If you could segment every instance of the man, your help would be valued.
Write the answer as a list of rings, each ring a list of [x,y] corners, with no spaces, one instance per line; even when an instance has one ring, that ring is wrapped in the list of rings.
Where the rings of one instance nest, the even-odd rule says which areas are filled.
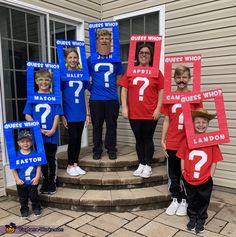
[[[99,160],[103,151],[102,133],[103,129],[103,124],[105,120],[106,124],[105,147],[107,150],[109,158],[113,160],[117,158],[116,139],[117,120],[119,113],[119,105],[117,91],[117,77],[123,73],[123,68],[120,62],[113,63],[109,62],[102,62],[92,63],[90,56],[88,59],[88,65],[91,77],[92,78],[91,83],[90,108],[91,118],[93,126],[93,159]],[[96,36],[97,42],[97,52],[100,54],[99,57],[108,58],[111,50],[111,32],[105,29],[99,29]]]

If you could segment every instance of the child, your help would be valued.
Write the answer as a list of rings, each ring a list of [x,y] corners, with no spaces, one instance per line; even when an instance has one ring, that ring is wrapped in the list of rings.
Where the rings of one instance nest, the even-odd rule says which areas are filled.
[[[64,126],[68,129],[69,137],[69,141],[67,153],[68,153],[68,160],[67,173],[71,176],[84,175],[86,172],[78,166],[78,160],[80,152],[81,146],[81,139],[84,126],[84,123],[86,123],[86,127],[90,122],[90,115],[86,91],[88,87],[88,82],[84,81],[73,81],[71,80],[62,82],[63,104],[63,109],[64,115],[62,119]],[[65,58],[68,70],[78,70],[79,57],[76,48],[67,48],[65,51]],[[80,90],[79,91],[76,97],[76,91]]]
[[[57,145],[59,140],[58,129],[59,116],[63,114],[62,110],[60,105],[43,103],[38,104],[34,103],[29,103],[27,102],[23,112],[25,115],[26,120],[35,120],[40,122],[41,130],[43,137],[45,153],[46,153],[47,164],[43,165],[42,166],[43,182],[40,191],[42,193],[54,194],[56,191],[56,159],[55,157],[57,149]],[[38,93],[50,93],[52,82],[52,74],[48,70],[44,69],[39,69],[35,74],[35,81],[38,86]]]
[[[41,166],[34,166],[36,167],[30,166],[32,167],[20,168],[12,171],[16,182],[17,190],[19,197],[19,199],[21,206],[20,210],[22,219],[23,218],[27,218],[29,214],[28,201],[28,199],[30,199],[32,204],[32,209],[36,217],[41,215],[41,210],[40,201],[38,193],[38,184],[40,179],[41,171]],[[33,155],[35,152],[31,150],[31,148],[33,144],[32,135],[29,131],[25,130],[21,130],[18,136],[17,142],[19,147],[19,149],[18,154],[23,155]],[[29,175],[30,176],[26,176],[26,172],[30,169],[31,171]]]
[[[218,145],[215,145],[201,148],[189,149],[187,143],[186,138],[175,156],[181,158],[181,168],[183,177],[184,185],[187,195],[188,202],[188,206],[187,213],[190,219],[189,223],[187,225],[187,230],[194,230],[198,233],[204,233],[204,225],[207,218],[207,210],[210,200],[213,184],[212,178],[214,174],[216,167],[216,162],[223,160],[221,152]],[[193,124],[194,128],[196,134],[200,134],[205,133],[209,124],[209,121],[213,119],[216,115],[209,114],[207,110],[203,108],[192,111]],[[194,172],[196,164],[203,158],[205,162],[200,168],[199,172]]]
[[[177,150],[178,150],[182,140],[185,138],[185,131],[183,125],[178,123],[182,115],[183,117],[181,104],[167,104],[163,106],[161,111],[164,115],[164,118],[162,134],[161,143],[164,153],[167,159],[167,168],[169,181],[168,182],[168,187],[172,197],[172,202],[166,210],[166,214],[171,215],[185,216],[187,213],[187,205],[185,193],[184,193],[181,181],[181,166],[180,161],[176,156]],[[180,65],[175,69],[174,76],[174,80],[177,87],[176,92],[184,93],[189,91],[188,86],[191,76],[190,68],[182,65]],[[202,107],[200,102],[200,104],[191,104],[191,108],[194,109],[200,107]]]

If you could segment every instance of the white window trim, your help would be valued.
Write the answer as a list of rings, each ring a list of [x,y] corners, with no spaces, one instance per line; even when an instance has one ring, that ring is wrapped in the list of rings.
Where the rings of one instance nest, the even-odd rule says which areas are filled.
[[[141,10],[131,12],[119,15],[113,17],[113,20],[119,20],[129,18],[140,15],[144,15],[150,13],[159,11],[160,21],[160,34],[162,37],[162,46],[160,64],[160,68],[163,73],[164,71],[164,55],[165,37],[165,5],[160,5],[162,6],[159,6],[148,8]]]

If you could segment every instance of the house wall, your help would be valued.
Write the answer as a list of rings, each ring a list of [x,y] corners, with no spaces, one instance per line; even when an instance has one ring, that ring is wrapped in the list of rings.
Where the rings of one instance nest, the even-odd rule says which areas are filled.
[[[109,0],[102,0],[102,20],[111,20],[115,16],[165,4],[165,55],[190,54],[200,53],[202,56],[201,89],[205,90],[217,88],[222,88],[224,93],[225,106],[230,136],[230,143],[219,146],[223,153],[224,161],[219,163],[217,169],[214,180],[215,184],[236,189],[236,158],[235,154],[236,136],[236,108],[235,104],[236,82],[235,78],[236,74],[236,36],[235,32],[236,28],[236,2],[232,0],[221,0],[217,1],[209,0],[201,0],[197,1],[185,0],[178,1],[164,0],[128,0],[130,1],[122,0],[115,1]],[[120,116],[118,124],[118,143],[134,144],[134,138],[128,122]],[[155,148],[160,151],[160,139],[163,119],[160,119],[155,134]],[[207,109],[212,110],[212,104],[207,105]],[[213,123],[213,127],[217,125]]]

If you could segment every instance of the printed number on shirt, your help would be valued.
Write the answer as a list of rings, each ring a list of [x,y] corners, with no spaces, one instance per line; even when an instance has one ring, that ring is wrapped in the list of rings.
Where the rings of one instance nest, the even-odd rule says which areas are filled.
[[[26,181],[30,180],[30,175],[32,171],[34,168],[35,167],[31,166],[27,168],[25,172],[25,180],[28,180]]]
[[[75,97],[75,103],[79,103],[79,94],[83,86],[83,82],[81,81],[69,81],[69,87],[74,87],[74,84],[77,84],[78,86],[74,93]]]
[[[104,79],[105,87],[107,87],[108,89],[109,85],[109,75],[113,73],[114,72],[114,68],[113,64],[109,63],[97,63],[94,68],[95,72],[98,72],[99,71],[99,67],[104,66],[108,67],[110,69],[105,73],[104,74]]]
[[[147,87],[148,87],[149,83],[149,79],[145,77],[136,77],[133,81],[133,85],[137,85],[138,83],[138,81],[144,82],[142,86],[140,87],[139,92],[139,101],[143,101],[144,97],[144,92]]]
[[[179,116],[178,125],[178,129],[181,130],[183,129],[183,123],[184,121],[183,114],[182,112]],[[182,108],[181,104],[174,104],[172,107],[172,113],[176,113],[177,109],[178,108]]]
[[[41,128],[46,129],[47,129],[46,120],[47,116],[50,114],[51,110],[51,108],[49,104],[37,104],[35,107],[35,111],[38,112],[40,112],[41,109],[46,110],[42,113],[41,118]]]
[[[200,155],[201,159],[195,164],[195,169],[193,177],[195,178],[199,178],[200,172],[201,167],[207,162],[207,154],[203,151],[198,150],[194,150],[190,152],[189,156],[189,160],[194,160],[194,157],[198,156],[199,157]]]

